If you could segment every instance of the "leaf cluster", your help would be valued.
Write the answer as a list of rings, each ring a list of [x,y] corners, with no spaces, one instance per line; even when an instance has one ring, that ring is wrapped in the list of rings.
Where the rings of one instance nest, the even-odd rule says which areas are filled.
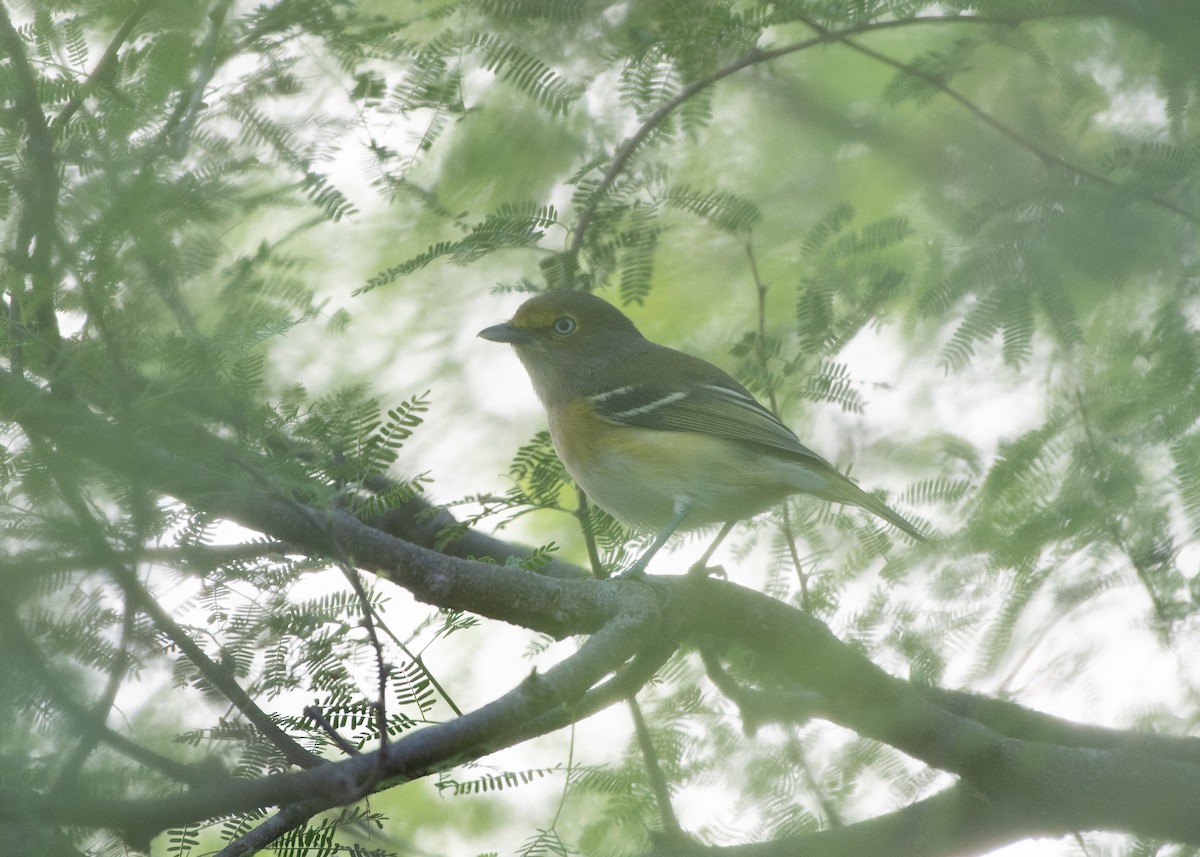
[[[1035,672],[1043,692],[1094,679],[1088,612],[1120,602],[1123,628],[1146,629],[1169,657],[1188,652],[1200,613],[1200,339],[1196,228],[1200,149],[1195,9],[1187,4],[963,3],[677,0],[608,5],[572,0],[462,0],[382,6],[331,0],[243,4],[60,2],[0,13],[0,187],[5,311],[0,318],[0,534],[6,547],[0,608],[0,761],[6,805],[72,807],[268,781],[367,753],[463,714],[424,653],[448,640],[482,646],[481,620],[463,609],[450,557],[487,556],[470,581],[553,568],[557,543],[521,552],[483,541],[472,525],[563,511],[609,569],[627,564],[635,537],[600,509],[580,506],[545,431],[517,449],[504,493],[469,495],[457,526],[424,501],[430,472],[409,454],[434,399],[349,379],[312,394],[283,348],[322,323],[331,341],[372,314],[346,312],[399,297],[462,322],[438,267],[482,293],[500,265],[517,267],[518,288],[597,289],[663,327],[734,344],[700,344],[837,461],[863,460],[863,484],[930,530],[932,544],[913,550],[864,514],[802,499],[751,525],[731,554],[738,568],[757,569],[770,595],[825,620],[860,652],[924,688],[953,684],[1016,694]],[[646,763],[683,796],[723,789],[721,805],[693,833],[709,848],[854,828],[853,820],[930,796],[945,776],[890,746],[800,715],[747,741],[730,710],[750,707],[722,678],[768,696],[788,689],[748,653],[722,644],[717,623],[686,643],[702,652],[630,656],[614,683],[659,657],[644,741],[597,764],[471,769],[494,733],[430,763],[448,800],[480,800],[564,775],[568,822],[525,821],[523,855],[644,852],[672,814]],[[255,809],[166,828],[160,847],[181,857],[246,843],[278,822],[277,850],[316,855],[401,851],[346,843],[383,827],[383,813],[354,800],[386,785],[366,777],[333,814],[301,817]],[[467,193],[446,177],[468,147],[528,146],[531,133],[511,104],[575,145],[512,199],[487,193],[500,179],[467,162]],[[445,608],[422,613],[355,571],[372,546],[391,538],[415,549],[394,579],[425,563],[441,576],[419,595]],[[146,848],[142,831],[72,822],[43,826],[89,854]],[[248,534],[222,515],[253,496],[288,525]],[[986,438],[969,411],[1017,387],[1010,422]],[[1138,726],[1187,730],[1198,720],[1190,684],[1169,718],[1133,711]],[[854,355],[884,328],[902,342],[880,370]],[[337,541],[329,522],[342,513],[372,524],[375,540]],[[97,436],[70,444],[40,409],[55,408]],[[357,236],[378,218],[403,238],[359,252]],[[372,276],[348,282],[333,248],[352,244]],[[546,705],[542,717],[580,718],[596,701],[579,691],[579,710]],[[875,409],[898,376],[904,418]],[[99,436],[112,429],[126,441],[114,452]],[[682,307],[671,320],[648,315],[663,305]],[[502,618],[543,618],[527,604]]]

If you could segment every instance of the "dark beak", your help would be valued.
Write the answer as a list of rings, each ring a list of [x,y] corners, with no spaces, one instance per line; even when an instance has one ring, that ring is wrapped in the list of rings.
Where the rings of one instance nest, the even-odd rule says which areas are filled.
[[[495,342],[515,344],[529,343],[534,337],[529,331],[516,327],[509,322],[505,322],[482,329],[477,335],[481,338]]]

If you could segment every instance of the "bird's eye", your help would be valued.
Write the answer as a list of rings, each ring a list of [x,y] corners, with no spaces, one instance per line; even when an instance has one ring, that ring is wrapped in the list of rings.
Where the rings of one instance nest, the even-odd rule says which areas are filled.
[[[572,333],[576,330],[577,325],[575,320],[568,316],[563,316],[556,319],[553,324],[553,328],[554,332],[560,335],[568,335]]]

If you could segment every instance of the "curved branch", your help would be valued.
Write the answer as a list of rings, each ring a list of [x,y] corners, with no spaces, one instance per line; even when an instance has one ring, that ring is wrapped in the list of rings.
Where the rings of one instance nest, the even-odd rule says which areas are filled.
[[[853,648],[838,640],[825,624],[786,605],[728,583],[712,580],[689,580],[675,587],[675,596],[696,627],[708,633],[719,627],[721,638],[748,648],[780,680],[819,694],[824,701],[823,716],[864,736],[882,741],[930,765],[955,774],[997,806],[1024,816],[1033,831],[1052,825],[1059,833],[1090,829],[1119,830],[1172,841],[1200,843],[1200,818],[1193,809],[1200,804],[1200,765],[1196,761],[1144,753],[1135,740],[1114,747],[1083,746],[1039,740],[1053,731],[1026,731],[1027,737],[1014,737],[940,706],[914,685],[886,673]]]
[[[93,736],[124,756],[168,777],[193,786],[200,785],[211,780],[211,771],[196,767],[164,757],[138,744],[107,726],[86,705],[75,699],[57,679],[54,670],[34,640],[29,636],[12,604],[4,595],[0,593],[0,639],[4,640],[10,655],[17,655],[6,659],[15,665],[25,664],[38,679],[56,706],[74,725],[84,737]]]
[[[145,614],[154,624],[191,662],[205,679],[225,697],[290,763],[303,767],[314,767],[325,760],[302,747],[275,722],[244,690],[231,672],[210,658],[204,651],[145,588],[130,568],[117,561],[111,547],[72,476],[64,468],[52,469],[53,477],[59,486],[63,500],[75,516],[85,536],[92,544],[97,555],[103,558],[110,574],[125,595],[128,604]],[[34,443],[42,443],[41,435],[29,433]]]
[[[218,0],[209,14],[210,27],[201,48],[193,82],[186,95],[179,103],[162,128],[162,140],[171,140],[172,154],[177,159],[182,159],[187,151],[195,123],[204,104],[203,99],[205,90],[215,74],[217,67],[217,48],[225,18],[232,4],[232,0]]]
[[[820,695],[822,716],[958,776],[995,807],[1024,819],[1022,833],[1107,828],[1182,842],[1200,842],[1200,763],[1181,754],[1148,754],[1135,742],[1074,740],[1065,725],[1037,721],[1031,713],[1021,730],[1007,726],[995,708],[973,718],[968,699],[953,696],[943,699],[883,671],[814,618],[767,596],[730,583],[683,576],[642,581],[564,581],[437,554],[375,530],[340,509],[317,511],[279,497],[246,476],[246,466],[220,465],[234,452],[190,430],[187,460],[158,445],[177,446],[169,434],[148,443],[144,427],[130,430],[0,370],[0,413],[69,454],[84,457],[120,474],[136,474],[141,483],[315,553],[341,556],[400,584],[422,600],[560,635],[593,633],[578,653],[490,704],[457,719],[407,735],[385,750],[261,780],[229,782],[154,801],[64,802],[0,794],[0,812],[82,826],[122,825],[141,835],[167,826],[261,806],[316,800],[326,807],[357,800],[365,793],[440,770],[518,742],[579,717],[608,685],[595,685],[614,671],[636,678],[669,647],[663,642],[682,632],[711,635],[754,652],[756,661],[787,686]]]
[[[575,255],[581,249],[584,237],[601,199],[648,139],[651,133],[686,102],[719,81],[749,67],[853,35],[938,22],[961,24],[1014,25],[1030,20],[1055,16],[1040,14],[1017,18],[1006,18],[958,15],[926,17],[864,23],[835,32],[826,30],[815,37],[793,44],[767,50],[757,49],[685,87],[675,96],[656,109],[615,152],[611,163],[592,194],[576,224],[568,253]]]
[[[1028,819],[990,803],[980,794],[960,785],[886,815],[828,830],[765,842],[721,847],[711,847],[675,840],[648,852],[645,857],[814,857],[863,857],[867,855],[904,855],[908,857],[965,857],[982,854],[1026,836],[1063,834],[1062,830],[1030,824]]]
[[[489,559],[502,565],[510,558],[523,558],[533,553],[533,548],[499,539],[492,535],[472,528],[463,527],[449,511],[436,507],[418,494],[406,502],[379,515],[362,519],[369,526],[419,546],[462,559]],[[592,577],[585,570],[576,565],[551,556],[536,572],[541,575],[566,580],[578,580]],[[385,477],[375,476],[366,481],[365,488],[386,495],[395,484]],[[448,533],[454,534],[449,539],[443,537]]]
[[[865,23],[836,31],[829,30],[809,19],[801,19],[818,32],[817,36],[789,45],[767,50],[756,50],[690,84],[654,111],[616,150],[612,160],[577,220],[567,253],[575,256],[581,250],[585,236],[602,198],[648,140],[652,132],[687,101],[721,80],[746,68],[820,45],[838,42],[906,73],[916,76],[950,97],[994,130],[1031,152],[1041,160],[1120,191],[1127,190],[1119,184],[1047,150],[1000,122],[981,108],[934,77],[854,42],[849,37],[880,31],[938,23],[1001,26],[1015,26],[1035,20],[1082,16],[1085,12],[1076,9],[1020,16],[1002,17],[963,15],[932,16]],[[1155,195],[1138,195],[1143,199],[1181,216],[1193,223],[1200,222],[1200,215]]]
[[[978,723],[1003,736],[1020,740],[1083,749],[1121,750],[1200,766],[1200,738],[1144,733],[1084,725],[1029,709],[1013,702],[973,693],[918,685],[915,691],[945,711]],[[835,719],[823,694],[801,687],[790,687],[768,691],[745,686],[729,674],[713,651],[702,646],[701,652],[707,675],[720,692],[736,704],[747,730],[751,731],[769,723],[805,723],[815,718]]]
[[[259,541],[254,542],[208,545],[198,548],[190,545],[149,547],[133,551],[124,551],[113,548],[110,557],[103,557],[90,553],[50,553],[31,559],[22,558],[19,564],[12,564],[5,570],[9,580],[18,580],[25,583],[69,572],[87,572],[108,567],[110,560],[127,565],[136,563],[169,564],[186,572],[193,571],[197,575],[214,570],[224,564],[236,560],[252,561],[286,553],[294,548],[281,542]]]
[[[310,768],[321,765],[324,761],[320,756],[304,748],[249,696],[229,670],[212,660],[192,638],[141,584],[134,575],[122,572],[115,575],[118,583],[131,603],[146,615],[154,624],[187,658],[207,681],[217,690],[269,741],[289,763],[302,767]]]
[[[832,33],[813,21],[806,21],[809,26],[854,50],[879,62],[920,80],[950,98],[981,122],[1035,156],[1047,167],[1057,167],[1101,185],[1123,193],[1130,193],[1128,188],[1094,171],[1078,165],[1040,145],[999,120],[936,76],[860,44],[848,38],[848,33]],[[1179,215],[1191,223],[1200,224],[1200,215],[1157,195],[1133,193],[1132,197],[1148,202]]]
[[[141,0],[125,19],[114,35],[101,58],[77,91],[56,115],[51,125],[56,128],[66,125],[83,104],[91,87],[104,83],[110,83],[116,71],[120,50],[133,33],[137,24],[158,0]]]
[[[1026,708],[1013,702],[972,693],[922,686],[918,691],[943,709],[979,722],[1009,737],[1076,748],[1116,749],[1200,766],[1200,738],[1137,732],[1084,725]]]
[[[104,419],[79,402],[53,395],[8,371],[0,370],[0,416],[21,426],[29,435],[46,438],[60,449],[119,474],[135,476],[141,484],[258,531],[317,556],[348,557],[357,567],[375,572],[409,590],[418,598],[451,609],[460,609],[561,637],[572,634],[594,632],[613,616],[617,608],[616,585],[606,590],[591,585],[591,580],[557,580],[515,568],[489,565],[440,553],[388,535],[338,508],[316,510],[302,505],[278,491],[264,490],[260,481],[248,474],[245,451],[196,427],[118,423]],[[186,458],[169,451],[166,447],[189,450]]]
[[[67,802],[0,791],[0,822],[10,817],[78,826],[122,829],[131,842],[143,842],[168,827],[269,806],[302,804],[305,812],[315,812],[353,802],[371,793],[473,760],[532,737],[528,724],[535,722],[549,723],[542,716],[554,708],[571,708],[588,690],[652,642],[660,627],[659,610],[650,588],[634,581],[606,585],[609,591],[621,589],[621,598],[613,598],[614,613],[575,653],[542,674],[534,674],[503,696],[461,717],[411,733],[382,749],[301,771],[250,780],[228,780],[171,797],[131,801],[105,800]],[[277,834],[283,834],[287,825],[278,824]]]

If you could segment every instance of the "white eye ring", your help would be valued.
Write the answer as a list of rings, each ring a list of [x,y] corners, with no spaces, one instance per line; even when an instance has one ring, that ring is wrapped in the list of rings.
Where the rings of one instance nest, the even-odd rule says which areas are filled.
[[[563,316],[556,319],[553,324],[553,328],[554,332],[560,335],[568,335],[574,332],[577,328],[577,324],[575,320],[568,316]]]

